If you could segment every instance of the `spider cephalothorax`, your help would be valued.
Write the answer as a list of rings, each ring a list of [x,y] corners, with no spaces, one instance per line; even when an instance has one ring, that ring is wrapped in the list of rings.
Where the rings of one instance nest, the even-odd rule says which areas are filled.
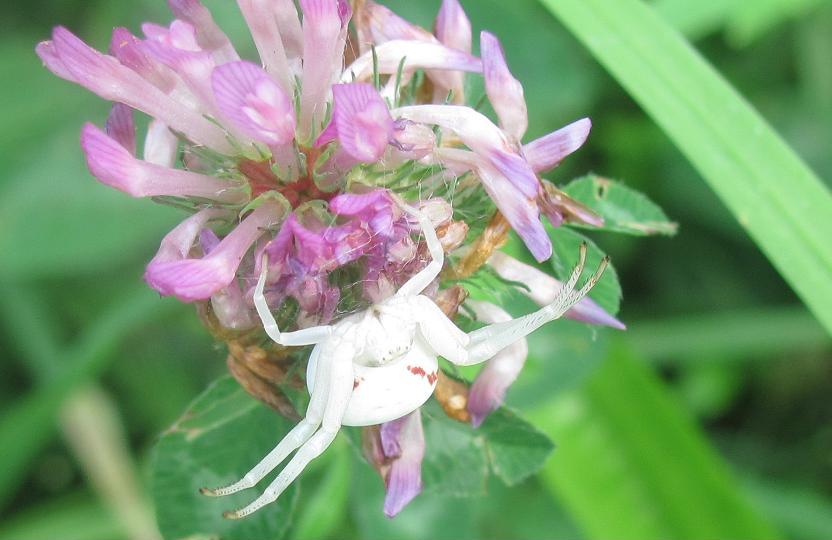
[[[582,246],[578,265],[551,304],[518,319],[490,325],[467,334],[460,330],[423,291],[438,277],[444,263],[444,253],[430,220],[420,211],[402,205],[403,210],[419,221],[432,261],[409,280],[391,297],[330,326],[319,326],[292,332],[280,331],[265,299],[266,263],[255,290],[254,302],[267,334],[277,343],[284,346],[315,345],[308,363],[307,382],[311,397],[305,416],[264,459],[240,480],[226,487],[202,490],[207,495],[222,496],[252,487],[297,449],[297,453],[260,497],[244,508],[224,514],[231,519],[241,518],[274,501],[308,464],[331,444],[342,425],[362,426],[378,424],[400,418],[420,407],[432,393],[437,381],[439,355],[456,365],[470,365],[484,362],[506,347],[548,322],[558,318],[587,294],[601,276],[608,262],[604,259],[595,274],[579,289],[574,289],[584,268],[586,247]]]

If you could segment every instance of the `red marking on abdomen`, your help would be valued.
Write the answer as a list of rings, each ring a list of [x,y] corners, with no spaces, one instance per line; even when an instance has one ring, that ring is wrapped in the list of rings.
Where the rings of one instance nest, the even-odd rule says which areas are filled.
[[[438,377],[438,371],[434,372],[427,375],[428,382],[432,385],[437,381]]]
[[[418,366],[407,366],[407,369],[413,374],[418,376],[425,377],[427,374],[424,369]]]

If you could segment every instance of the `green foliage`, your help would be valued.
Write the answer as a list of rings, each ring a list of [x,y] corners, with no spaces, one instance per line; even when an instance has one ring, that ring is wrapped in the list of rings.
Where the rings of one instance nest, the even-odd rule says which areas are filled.
[[[558,184],[598,169],[623,181],[604,202],[586,177],[566,189],[614,223],[632,216],[655,220],[649,204],[620,207],[617,196],[631,189],[645,193],[683,227],[673,242],[582,231],[612,256],[627,300],[622,307],[629,330],[611,347],[610,331],[565,320],[547,326],[529,337],[531,356],[506,401],[532,424],[487,423],[478,430],[449,420],[433,404],[426,412],[428,451],[425,492],[392,521],[382,514],[383,483],[343,436],[305,472],[287,538],[603,538],[775,537],[763,515],[789,538],[811,540],[832,536],[829,459],[829,336],[797,302],[778,274],[758,252],[761,247],[816,312],[829,308],[829,197],[746,104],[746,98],[824,178],[832,175],[832,67],[832,9],[823,0],[657,0],[650,2],[668,23],[697,43],[709,60],[744,96],[739,96],[640,2],[629,0],[552,0],[547,4],[589,48],[591,55],[535,0],[462,0],[476,32],[487,28],[502,40],[511,70],[524,85],[530,113],[530,139],[586,115],[592,117],[594,132],[584,147],[551,173]],[[4,376],[0,380],[0,501],[3,513],[0,539],[127,540],[131,527],[111,510],[112,501],[59,437],[68,400],[89,381],[114,396],[137,461],[144,462],[160,434],[204,385],[223,370],[222,354],[188,308],[161,301],[140,282],[141,271],[164,233],[183,214],[130,198],[94,183],[77,146],[82,121],[103,122],[108,105],[45,71],[31,49],[56,24],[64,24],[103,49],[115,24],[137,30],[141,21],[168,22],[170,14],[164,1],[11,0],[5,4],[0,49],[0,104],[0,346]],[[271,448],[288,427],[277,415],[253,403],[228,381],[229,404],[244,412],[217,431],[224,433],[241,420],[262,417],[273,433],[259,425],[238,431],[231,443],[189,455],[201,446],[179,439],[185,467],[206,466],[186,476],[174,460],[166,464],[181,496],[171,508],[192,520],[209,504],[208,521],[237,503],[204,499],[195,488],[237,478]],[[245,58],[253,59],[253,46],[233,1],[204,0]],[[382,1],[399,13],[430,28],[438,2]],[[472,191],[459,214],[479,233],[492,206]],[[574,231],[562,228],[559,242],[559,278],[576,258]],[[496,295],[499,303],[517,317],[535,308],[521,293]],[[287,524],[268,517],[283,512],[275,505],[254,516],[283,533]],[[468,88],[472,102],[484,94],[481,80]],[[616,86],[591,56],[595,55],[625,87]],[[482,278],[480,294],[505,284]],[[630,103],[640,103],[671,140]],[[544,471],[517,483],[548,456]],[[166,533],[191,534],[166,520]],[[514,242],[506,248],[521,257],[525,248]],[[698,176],[712,184],[731,214]],[[246,521],[217,527],[256,527]]]
[[[714,538],[777,538],[777,534],[765,520],[753,511],[722,464],[709,447],[692,421],[676,405],[653,374],[623,346],[613,347],[603,365],[591,378],[583,389],[563,394],[535,413],[532,419],[554,438],[570,442],[558,452],[558,459],[550,461],[542,474],[543,481],[569,508],[589,538],[674,538],[685,539]]]
[[[832,244],[832,195],[816,176],[730,85],[670,27],[649,8],[637,0],[543,0],[544,4],[574,33],[668,135],[697,169],[783,276],[828,330],[832,331]]]
[[[259,494],[263,488],[252,489],[229,497],[211,498],[202,495],[197,491],[202,487],[215,487],[236,481],[269,452],[291,427],[291,422],[254,400],[232,378],[224,377],[213,384],[191,404],[177,423],[163,434],[156,447],[153,471],[153,490],[160,530],[167,540],[183,539],[201,535],[209,537],[218,535],[229,540],[249,540],[253,538],[281,538],[288,530],[298,492],[298,484],[291,485],[274,504],[242,521],[231,521],[222,517],[222,512],[244,506]]]
[[[501,408],[486,419],[480,429],[449,419],[432,399],[423,409],[423,420],[427,445],[423,468],[424,488],[426,492],[458,496],[483,495],[490,470],[507,485],[517,484],[541,468],[554,447],[545,435],[510,410]]]
[[[643,236],[659,234],[672,235],[676,233],[678,226],[669,220],[663,211],[643,194],[627,187],[622,183],[595,175],[589,175],[570,182],[563,190],[569,195],[589,207],[604,219],[604,224],[601,230]]]
[[[597,268],[605,254],[594,242],[580,233],[567,227],[546,227],[553,245],[553,257],[549,260],[555,276],[562,281],[566,281],[577,263],[581,244],[585,243],[588,247],[585,268],[585,275],[589,276]],[[622,290],[615,268],[610,264],[602,277],[590,293],[590,297],[608,312],[614,315],[618,313],[622,296]]]

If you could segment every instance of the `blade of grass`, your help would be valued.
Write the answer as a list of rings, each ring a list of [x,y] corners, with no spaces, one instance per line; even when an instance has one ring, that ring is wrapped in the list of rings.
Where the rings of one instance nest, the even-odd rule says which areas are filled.
[[[764,360],[795,351],[821,350],[832,347],[832,341],[829,336],[813,317],[801,306],[773,308],[696,316],[692,315],[655,321],[631,321],[626,337],[636,350],[651,362],[678,363],[708,361],[707,358],[742,357],[752,360]]]
[[[105,310],[98,323],[89,330],[74,347],[54,360],[61,367],[59,372],[47,381],[38,385],[6,411],[0,422],[0,448],[4,449],[0,463],[0,507],[4,506],[27,470],[26,465],[50,439],[54,432],[56,416],[63,403],[81,385],[96,377],[106,367],[119,343],[143,321],[153,317],[162,317],[180,305],[172,301],[162,301],[145,287],[130,292],[116,301],[110,309]]]
[[[77,540],[121,540],[126,538],[123,528],[99,502],[86,495],[77,494],[53,500],[4,519],[0,534],[0,540],[42,540],[46,539]]]
[[[65,438],[99,497],[123,525],[130,540],[161,540],[150,506],[143,496],[137,476],[137,469],[126,443],[126,434],[114,402],[104,390],[93,385],[79,390],[64,404],[60,415],[61,425]]]
[[[531,420],[558,443],[558,448],[540,475],[544,485],[561,500],[589,538],[645,539],[662,538],[689,539],[714,538],[774,538],[778,535],[765,519],[756,513],[692,419],[674,401],[650,369],[623,346],[621,341],[615,341],[601,368],[594,373],[583,388],[566,393],[534,412]]]
[[[683,37],[640,0],[540,0],[592,53],[596,58],[666,133],[699,172],[786,280],[828,331],[832,332],[832,225],[832,196],[828,189],[761,117]]]

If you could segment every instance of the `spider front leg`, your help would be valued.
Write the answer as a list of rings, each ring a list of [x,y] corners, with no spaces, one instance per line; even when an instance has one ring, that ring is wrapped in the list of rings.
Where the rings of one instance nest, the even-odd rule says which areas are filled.
[[[265,298],[264,291],[268,270],[268,257],[265,253],[261,259],[261,271],[253,297],[255,307],[267,334],[275,343],[285,346],[300,346],[317,344],[323,342],[332,334],[332,326],[320,326],[307,328],[292,332],[281,332]]]
[[[531,333],[545,324],[560,317],[585,296],[600,279],[608,264],[608,258],[603,258],[597,270],[579,290],[575,288],[584,268],[586,256],[586,245],[582,244],[578,263],[567,281],[552,302],[535,312],[511,321],[490,325],[466,335],[456,328],[432,302],[424,303],[420,324],[420,329],[426,340],[437,353],[456,365],[473,365],[486,361],[508,346]]]
[[[305,417],[284,437],[274,449],[270,452],[253,468],[238,481],[226,486],[212,489],[203,488],[199,491],[204,495],[217,497],[229,495],[253,487],[285,460],[286,457],[309,439],[319,427],[323,418],[330,386],[330,377],[328,371],[324,370],[315,375],[315,390],[312,394],[307,408]],[[320,355],[320,348],[316,346],[311,355],[309,361],[314,363]]]
[[[419,294],[439,276],[444,264],[444,251],[433,226],[428,217],[422,212],[406,205],[401,205],[401,208],[407,213],[417,218],[422,231],[432,260],[427,266],[411,278],[396,292],[396,296],[401,297],[411,297]]]
[[[224,513],[224,517],[231,519],[239,519],[247,516],[277,499],[304,469],[309,462],[320,455],[332,442],[337,434],[352,393],[354,377],[353,366],[354,348],[349,344],[342,341],[336,343],[328,342],[322,347],[316,375],[312,400],[323,394],[325,401],[320,429],[302,444],[295,455],[275,479],[258,498],[244,508],[231,512]]]

